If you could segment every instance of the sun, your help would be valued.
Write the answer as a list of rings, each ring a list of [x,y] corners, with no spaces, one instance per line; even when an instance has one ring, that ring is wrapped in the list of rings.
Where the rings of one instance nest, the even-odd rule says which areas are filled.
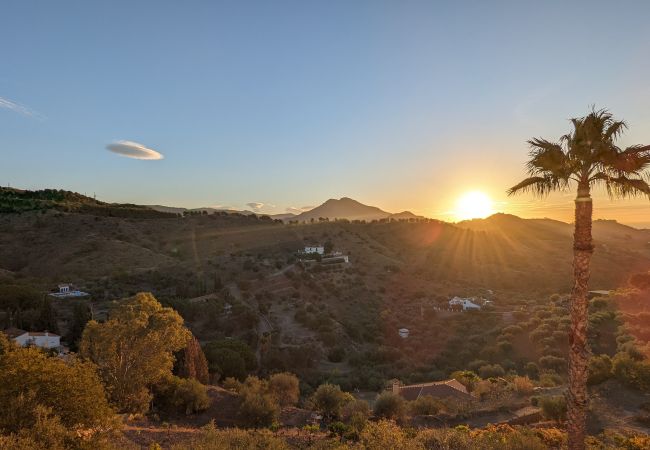
[[[472,191],[464,194],[458,199],[454,213],[457,220],[465,220],[479,218],[484,218],[494,213],[492,200],[484,193],[480,191]]]

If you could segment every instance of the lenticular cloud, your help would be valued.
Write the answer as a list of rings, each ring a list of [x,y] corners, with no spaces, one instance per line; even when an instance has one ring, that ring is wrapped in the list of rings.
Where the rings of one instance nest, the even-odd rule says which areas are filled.
[[[121,156],[134,159],[147,160],[159,160],[165,158],[162,154],[141,144],[130,141],[117,141],[106,146],[107,150],[108,150]]]

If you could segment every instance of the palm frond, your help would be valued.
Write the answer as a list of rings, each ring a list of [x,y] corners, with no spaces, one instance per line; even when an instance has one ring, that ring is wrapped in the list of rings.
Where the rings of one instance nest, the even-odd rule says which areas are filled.
[[[555,178],[549,175],[546,176],[535,176],[527,178],[506,191],[508,196],[512,196],[520,193],[529,192],[540,197],[546,197],[550,192],[563,189],[568,185],[568,181]]]
[[[607,192],[610,198],[619,198],[634,197],[642,195],[648,196],[650,199],[650,184],[643,179],[630,177],[624,175],[613,177],[604,172],[600,172],[591,177],[594,182],[600,182],[604,183]]]

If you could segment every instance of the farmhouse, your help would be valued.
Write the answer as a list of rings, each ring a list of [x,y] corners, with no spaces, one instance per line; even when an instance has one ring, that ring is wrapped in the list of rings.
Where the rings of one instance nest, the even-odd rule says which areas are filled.
[[[30,332],[14,328],[10,328],[3,331],[9,338],[17,344],[24,347],[27,346],[34,346],[46,349],[58,348],[61,346],[60,341],[60,336],[56,334],[47,332]]]
[[[405,400],[410,401],[416,400],[421,397],[430,396],[436,398],[453,398],[461,400],[470,400],[471,396],[464,385],[454,379],[449,380],[401,386],[397,380],[392,383],[392,392],[403,397]]]
[[[466,298],[461,298],[456,296],[449,301],[449,305],[450,309],[461,309],[465,311],[470,310],[480,310],[481,306],[473,302],[474,299]]]

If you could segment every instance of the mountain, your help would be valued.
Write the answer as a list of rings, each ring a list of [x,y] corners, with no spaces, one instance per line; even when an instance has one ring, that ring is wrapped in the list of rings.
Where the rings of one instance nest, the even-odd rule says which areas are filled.
[[[310,222],[313,218],[316,222],[319,218],[337,219],[360,220],[370,221],[390,218],[401,219],[420,218],[409,211],[405,211],[400,213],[394,214],[384,211],[377,207],[365,205],[353,199],[346,197],[338,199],[330,199],[319,206],[296,216],[290,219],[301,222]]]

